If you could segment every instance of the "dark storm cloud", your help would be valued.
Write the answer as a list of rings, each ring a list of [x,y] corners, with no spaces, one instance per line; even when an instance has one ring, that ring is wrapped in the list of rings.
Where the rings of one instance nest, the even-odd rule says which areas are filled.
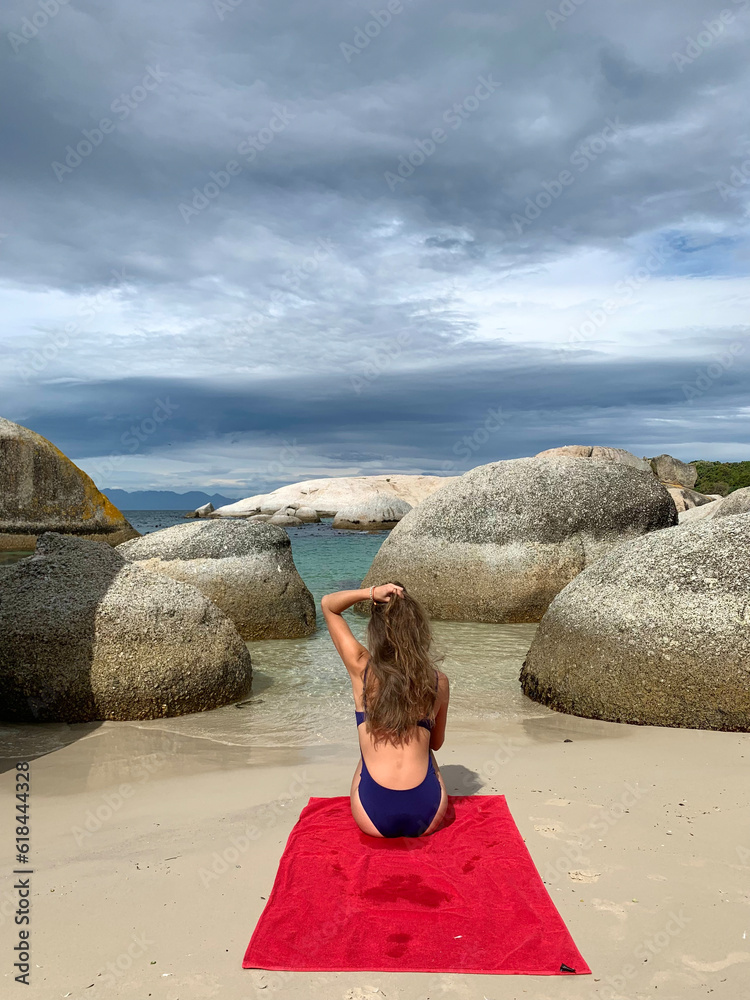
[[[605,443],[637,450],[650,443],[655,451],[666,437],[678,448],[696,444],[707,417],[717,422],[711,431],[717,441],[735,442],[747,434],[750,391],[750,360],[744,350],[726,353],[726,363],[699,367],[685,359],[652,364],[600,359],[595,366],[579,356],[568,361],[562,370],[546,352],[524,358],[487,355],[481,365],[458,362],[427,372],[384,374],[359,390],[348,379],[279,379],[255,383],[179,381],[166,378],[91,383],[75,387],[49,386],[43,407],[28,412],[25,421],[79,459],[127,451],[135,436],[142,453],[159,452],[197,440],[241,441],[246,434],[261,442],[293,441],[297,447],[341,463],[397,461],[399,468],[417,461],[428,471],[464,470],[482,462],[533,454],[546,447],[572,442],[569,435],[582,432],[586,443]]]
[[[565,239],[611,242],[697,212],[735,218],[737,206],[712,195],[710,188],[740,149],[748,72],[742,5],[713,46],[680,72],[673,56],[716,10],[708,0],[673,5],[636,2],[604,14],[592,3],[583,5],[553,31],[545,12],[555,4],[477,2],[464,9],[444,0],[411,3],[348,61],[342,50],[371,19],[367,8],[339,2],[254,5],[246,1],[221,17],[210,3],[127,4],[122,2],[69,4],[14,55],[9,44],[2,73],[3,91],[15,94],[3,107],[3,126],[11,145],[4,210],[20,250],[7,263],[13,272],[42,280],[59,273],[61,244],[74,247],[66,262],[70,281],[98,281],[101,260],[146,247],[171,259],[174,278],[195,272],[189,249],[222,227],[228,216],[265,217],[264,200],[304,195],[307,207],[294,219],[276,220],[290,232],[354,223],[360,201],[413,217],[415,223],[469,225],[481,240],[508,251],[539,254]],[[243,168],[209,208],[185,225],[177,210],[233,157]],[[575,179],[539,218],[519,232],[512,220],[567,168]],[[81,163],[56,177],[53,166],[106,116],[115,128]],[[440,127],[448,137],[408,178],[399,178],[391,191],[384,177]],[[268,144],[248,145],[281,108],[291,116]],[[2,28],[7,37],[29,12],[29,4],[11,3],[3,7]],[[589,149],[611,120],[622,125],[622,132],[598,154]],[[481,78],[501,82],[478,106],[473,96]],[[138,89],[152,66],[158,81],[144,97]],[[253,161],[236,152],[243,142]],[[144,268],[143,281],[157,277]]]
[[[4,414],[33,426],[79,457],[106,453],[166,395],[182,400],[173,418],[140,445],[139,456],[236,434],[291,434],[333,461],[439,465],[462,435],[472,435],[489,406],[511,414],[478,458],[524,454],[581,437],[604,444],[745,441],[739,408],[747,370],[739,361],[689,404],[683,391],[709,353],[747,335],[721,314],[711,326],[673,336],[666,359],[613,341],[611,352],[555,350],[543,316],[533,337],[480,312],[487,289],[512,297],[521,279],[583,252],[622,257],[625,274],[655,245],[671,245],[663,273],[686,280],[745,273],[748,249],[744,215],[750,176],[720,190],[747,159],[750,139],[747,109],[749,4],[740,2],[633,0],[629,4],[407,0],[387,18],[379,4],[186,0],[70,0],[46,16],[38,4],[10,0],[0,10],[0,85],[9,98],[0,109],[4,153],[0,255],[8,301],[1,381]],[[64,324],[43,305],[52,293],[74,296],[112,288],[113,277],[129,307],[118,319],[103,309],[56,350]],[[565,281],[603,285],[602,299],[613,279],[577,273],[572,262]],[[307,267],[321,239],[333,246],[323,261]],[[371,360],[375,345],[392,354],[391,364]],[[567,328],[570,304],[563,304],[558,325]],[[461,298],[475,282],[474,306]]]

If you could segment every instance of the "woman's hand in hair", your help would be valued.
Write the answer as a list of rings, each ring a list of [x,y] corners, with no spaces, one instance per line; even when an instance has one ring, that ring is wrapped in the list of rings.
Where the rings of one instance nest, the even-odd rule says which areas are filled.
[[[403,588],[395,584],[386,584],[374,587],[373,592],[373,597],[376,602],[387,603],[391,601],[391,595],[403,596],[404,591]]]

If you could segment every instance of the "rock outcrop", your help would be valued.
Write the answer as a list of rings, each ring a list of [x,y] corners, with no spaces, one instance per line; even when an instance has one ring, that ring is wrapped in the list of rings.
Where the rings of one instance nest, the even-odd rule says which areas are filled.
[[[320,523],[320,518],[317,512],[314,508],[301,505],[295,509],[295,516],[304,523]]]
[[[685,509],[679,513],[679,520],[680,524],[706,518],[720,518],[737,514],[750,513],[750,487],[738,489],[725,497],[706,496],[707,502],[698,507]]]
[[[712,503],[715,499],[715,497],[703,494],[686,487],[681,487],[667,486],[669,492],[675,502],[678,513],[696,507]]]
[[[586,569],[553,600],[537,631],[520,675],[525,694],[559,711],[590,718],[638,724],[750,732],[750,517],[740,515],[706,519],[630,541]]]
[[[416,595],[433,618],[463,621],[504,622],[539,622],[552,598],[586,566],[626,540],[678,523],[674,500],[650,472],[642,472],[621,463],[560,456],[501,461],[476,468],[422,502],[401,520],[382,544],[362,586],[399,580]]]
[[[99,542],[50,533],[39,536],[36,553],[0,573],[0,715],[4,721],[27,722],[148,719],[208,710],[248,695],[252,677],[250,654],[231,621],[197,589],[126,562],[117,550]]]
[[[333,521],[333,527],[337,529],[358,530],[381,530],[392,529],[408,513],[413,509],[406,501],[383,494],[373,494],[365,500],[339,510]]]
[[[301,526],[303,522],[300,519],[293,515],[284,513],[279,513],[269,516],[268,524],[284,527],[290,527]]]
[[[272,524],[208,519],[163,529],[119,546],[117,551],[125,558],[152,572],[162,573],[196,587],[231,619],[243,639],[293,638],[309,635],[315,630],[315,601],[300,577],[294,564],[289,537],[283,529]]]
[[[40,534],[52,531],[105,541],[113,545],[139,536],[124,516],[97,488],[91,479],[46,438],[24,427],[0,417],[0,551],[33,549]]]
[[[672,485],[683,486],[689,488],[693,488],[697,480],[697,467],[693,464],[687,464],[669,455],[664,454],[647,460],[654,473],[661,482]]]
[[[449,477],[394,474],[375,476],[344,477],[310,480],[282,487],[268,494],[257,495],[217,509],[216,514],[223,517],[247,517],[259,513],[275,513],[281,506],[293,504],[313,508],[321,517],[334,517],[339,509],[366,500],[372,493],[384,493],[415,506],[437,490],[455,481],[458,477]]]
[[[714,518],[721,518],[738,514],[745,514],[750,513],[750,487],[745,487],[734,491],[721,500],[713,514]]]
[[[713,517],[713,516],[719,505],[715,500],[712,503],[704,504],[700,506],[688,508],[678,512],[679,525]]]
[[[195,511],[189,512],[184,515],[185,518],[198,518],[209,517],[214,511],[214,507],[211,501],[202,506],[198,507]]]

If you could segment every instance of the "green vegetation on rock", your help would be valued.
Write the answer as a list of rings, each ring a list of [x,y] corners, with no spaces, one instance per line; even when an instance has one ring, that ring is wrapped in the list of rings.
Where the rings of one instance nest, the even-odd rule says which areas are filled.
[[[697,460],[693,463],[698,469],[698,478],[694,488],[699,492],[706,494],[718,494],[725,496],[738,489],[750,486],[750,461],[734,462],[725,463]]]

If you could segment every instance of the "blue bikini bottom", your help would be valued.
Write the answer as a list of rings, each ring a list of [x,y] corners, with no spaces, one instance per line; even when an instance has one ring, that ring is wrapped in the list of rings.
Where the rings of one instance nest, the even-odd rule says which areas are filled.
[[[427,773],[420,785],[407,789],[391,789],[381,785],[374,780],[368,771],[363,756],[359,788],[359,798],[365,812],[381,835],[385,837],[418,837],[428,829],[439,809],[442,790],[430,753]]]

